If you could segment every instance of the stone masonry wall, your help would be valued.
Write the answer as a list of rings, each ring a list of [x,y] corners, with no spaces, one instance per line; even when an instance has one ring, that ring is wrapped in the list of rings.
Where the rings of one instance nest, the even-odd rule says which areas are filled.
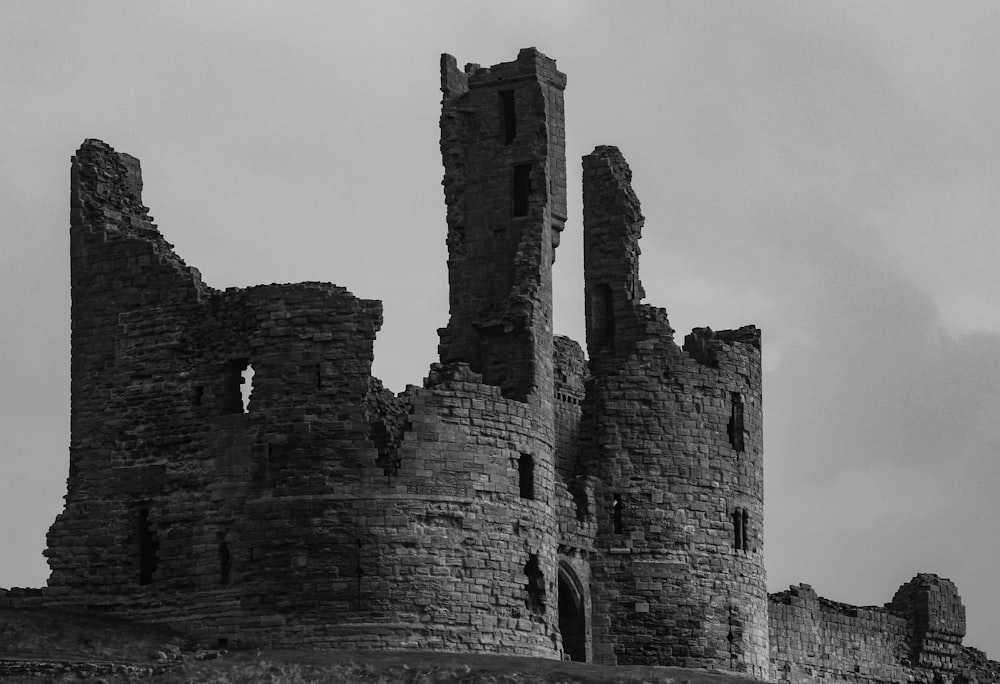
[[[905,664],[908,656],[906,619],[877,607],[854,607],[819,598],[809,585],[801,585],[770,596],[769,609],[771,664],[771,680],[778,682],[808,682],[822,680],[854,682],[906,682],[908,673]]]
[[[367,430],[361,405],[367,391],[374,335],[381,322],[380,303],[357,299],[341,287],[317,283],[216,292],[202,284],[197,272],[186,267],[150,222],[141,204],[138,162],[98,141],[87,141],[74,159],[71,243],[73,303],[71,456],[66,507],[49,534],[50,596],[115,610],[141,611],[144,604],[162,606],[173,591],[186,593],[173,609],[191,612],[235,603],[234,579],[251,574],[256,540],[274,533],[270,519],[248,520],[244,503],[262,491],[299,495],[344,472],[356,477],[358,448]],[[254,368],[253,390],[245,413],[240,394],[241,369],[249,364]]]
[[[989,660],[978,650],[961,646],[961,636],[965,629],[964,610],[953,583],[933,575],[920,574],[902,586],[891,601],[883,607],[857,607],[828,600],[818,596],[809,585],[802,584],[769,596],[771,681],[801,683],[824,681],[868,683],[881,682],[911,682],[938,683],[994,682],[1000,680],[1000,664]]]
[[[424,385],[394,395],[370,371],[382,305],[325,282],[213,290],[171,249],[142,204],[140,162],[97,140],[85,140],[71,166],[72,406],[67,496],[48,536],[49,584],[40,592],[0,591],[0,604],[85,609],[173,626],[232,646],[254,644],[434,649],[730,670],[789,683],[816,681],[954,683],[1000,681],[1000,665],[962,644],[966,614],[953,584],[933,575],[916,575],[883,608],[845,606],[818,597],[807,584],[767,597],[763,556],[763,459],[760,333],[754,326],[719,331],[696,327],[678,347],[665,311],[645,304],[638,270],[643,217],[628,165],[617,148],[600,146],[583,159],[585,290],[588,359],[576,341],[552,335],[552,265],[567,212],[562,75],[550,58],[529,47],[513,61],[486,68],[441,56],[441,144],[448,229],[450,317]]]
[[[488,383],[500,386],[504,395],[524,401],[532,394],[551,411],[552,331],[551,267],[566,214],[565,136],[563,120],[564,75],[556,69],[555,62],[533,48],[522,50],[515,61],[484,68],[471,63],[461,72],[450,55],[442,56],[441,75],[442,89],[441,148],[445,171],[443,184],[447,206],[451,316],[447,327],[440,331],[441,362],[464,361]]]
[[[379,302],[358,299],[342,288],[320,282],[213,291],[171,251],[141,205],[138,162],[98,141],[86,141],[73,165],[73,414],[70,474],[65,509],[50,529],[48,556],[52,571],[46,596],[50,605],[83,606],[146,621],[166,622],[232,643],[326,643],[487,651],[558,656],[552,426],[530,405],[508,399],[461,363],[433,368],[427,386],[390,399],[371,376],[372,342],[382,319]],[[244,367],[254,368],[248,405],[242,406],[240,381]],[[524,458],[533,462],[529,475],[522,474]]]
[[[664,311],[640,305],[642,289],[638,279],[638,240],[644,218],[630,186],[630,171],[616,148],[600,147],[584,161],[585,278],[588,307],[587,331],[591,373],[583,410],[584,472],[598,479],[593,501],[597,520],[596,555],[591,561],[594,610],[594,652],[600,662],[668,664],[736,670],[762,677],[767,675],[767,609],[763,557],[760,333],[749,327],[737,336],[723,335],[711,363],[677,347]],[[705,334],[696,332],[690,339],[696,344]]]

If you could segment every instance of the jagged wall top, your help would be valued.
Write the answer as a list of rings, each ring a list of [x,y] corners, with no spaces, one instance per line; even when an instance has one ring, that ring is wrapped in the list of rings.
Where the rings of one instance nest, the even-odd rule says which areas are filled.
[[[170,265],[180,274],[189,279],[199,297],[212,290],[202,283],[200,271],[187,265],[173,250],[173,245],[162,236],[149,213],[149,208],[142,204],[142,192],[143,184],[139,159],[129,154],[116,152],[111,146],[98,139],[86,139],[71,160],[71,232],[83,229],[102,230],[107,239],[139,239],[149,244],[161,262]],[[83,257],[87,250],[80,250]]]
[[[552,298],[551,267],[566,214],[566,185],[563,93],[566,77],[557,70],[554,61],[532,48],[520,51],[517,60],[484,68],[470,63],[463,72],[452,55],[441,56],[442,111],[441,116],[441,150],[445,171],[443,182],[448,224],[450,315],[448,326],[440,330],[441,363],[465,362],[489,384],[500,387],[505,396],[525,401],[532,397],[548,403],[552,390]]]

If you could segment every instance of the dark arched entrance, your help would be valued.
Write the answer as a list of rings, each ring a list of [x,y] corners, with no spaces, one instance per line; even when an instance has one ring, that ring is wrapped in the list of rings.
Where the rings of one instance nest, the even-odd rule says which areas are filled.
[[[564,654],[574,661],[587,662],[586,636],[586,622],[585,607],[579,584],[571,570],[560,564],[558,576],[558,616]]]

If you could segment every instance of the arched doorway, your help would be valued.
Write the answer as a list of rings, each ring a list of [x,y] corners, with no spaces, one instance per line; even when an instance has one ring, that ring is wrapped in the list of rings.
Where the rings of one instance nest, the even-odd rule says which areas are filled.
[[[558,616],[564,654],[574,661],[587,662],[587,644],[585,604],[579,582],[572,570],[561,562],[559,569],[558,578]]]

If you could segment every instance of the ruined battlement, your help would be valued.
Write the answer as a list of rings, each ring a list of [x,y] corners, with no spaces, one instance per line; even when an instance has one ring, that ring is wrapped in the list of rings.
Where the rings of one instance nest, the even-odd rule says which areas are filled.
[[[449,326],[441,329],[441,362],[463,361],[482,374],[485,382],[501,387],[504,396],[545,404],[551,399],[552,322],[551,270],[566,215],[565,137],[563,103],[565,76],[556,69],[555,62],[534,49],[521,50],[517,60],[486,69],[470,64],[460,73],[454,57],[443,54],[441,64],[442,99],[441,140],[448,227],[450,310]]]
[[[818,595],[809,584],[801,584],[769,596],[769,625],[771,636],[771,681],[795,682],[813,678],[830,678],[850,682],[885,682],[994,681],[998,665],[985,659],[980,651],[960,645],[965,632],[965,611],[953,582],[930,574],[920,574],[901,586],[891,601],[882,606],[860,607],[828,600]]]
[[[617,147],[599,146],[582,160],[586,346],[552,332],[552,264],[567,217],[563,91],[567,81],[552,59],[529,47],[513,61],[484,68],[441,56],[441,144],[451,312],[424,382],[395,395],[371,374],[374,339],[382,324],[382,305],[329,283],[312,282],[215,290],[173,251],[143,205],[139,160],[96,140],[86,140],[71,165],[72,408],[66,504],[48,534],[49,584],[39,595],[0,597],[165,623],[224,643],[438,650],[526,655],[613,664],[654,664],[719,669],[790,682],[810,682],[816,675],[841,681],[973,681],[997,665],[962,644],[965,611],[951,582],[919,574],[883,608],[853,608],[822,600],[806,585],[767,597],[764,560],[762,383],[760,330],[696,328],[678,347],[665,310],[646,304],[639,276],[639,241],[645,223],[628,164]]]

